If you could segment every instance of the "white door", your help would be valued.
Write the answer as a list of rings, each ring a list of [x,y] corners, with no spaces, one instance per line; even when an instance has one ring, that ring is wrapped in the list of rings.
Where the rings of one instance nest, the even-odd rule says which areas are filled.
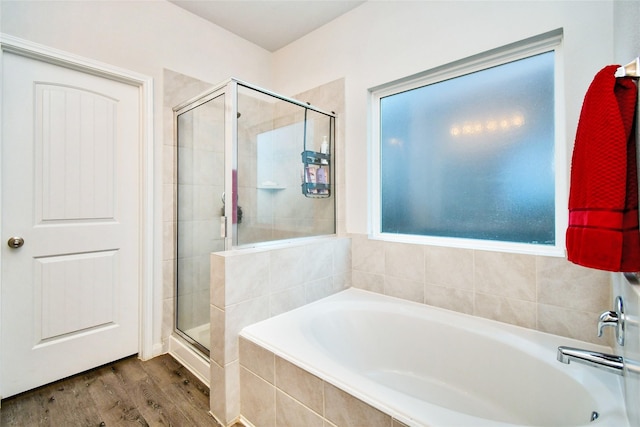
[[[2,238],[0,242],[2,261],[1,302],[0,383],[3,398],[138,352],[139,344],[140,239],[139,218],[140,101],[138,87],[10,53],[3,53],[1,184]],[[12,248],[8,242],[13,236],[24,240],[22,247]]]

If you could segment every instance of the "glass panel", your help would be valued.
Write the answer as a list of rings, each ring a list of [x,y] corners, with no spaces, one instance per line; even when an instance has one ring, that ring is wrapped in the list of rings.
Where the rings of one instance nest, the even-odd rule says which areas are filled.
[[[209,323],[210,253],[224,250],[224,239],[220,237],[220,218],[222,214],[222,195],[224,191],[224,139],[225,135],[224,96],[221,95],[178,116],[178,146],[177,163],[178,177],[177,208],[177,299],[176,328],[209,351]]]
[[[235,231],[235,244],[243,245],[276,240],[335,234],[335,196],[327,190],[325,199],[304,197],[302,185],[305,169],[301,155],[305,148],[305,131],[306,135],[306,150],[320,152],[326,136],[328,156],[325,163],[314,165],[314,170],[322,166],[328,184],[333,183],[333,161],[330,153],[333,149],[333,118],[251,88],[238,85],[238,108],[237,175],[238,209]],[[321,196],[316,192],[313,196]]]
[[[457,237],[553,245],[555,241],[554,140],[554,52],[548,52],[481,71],[385,97],[380,100],[381,170],[381,231],[388,233]]]

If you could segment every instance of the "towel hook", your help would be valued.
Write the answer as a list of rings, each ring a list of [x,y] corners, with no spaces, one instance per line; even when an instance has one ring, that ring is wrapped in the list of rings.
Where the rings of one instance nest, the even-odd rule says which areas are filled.
[[[625,66],[618,67],[615,73],[615,77],[640,77],[640,58],[636,58]]]

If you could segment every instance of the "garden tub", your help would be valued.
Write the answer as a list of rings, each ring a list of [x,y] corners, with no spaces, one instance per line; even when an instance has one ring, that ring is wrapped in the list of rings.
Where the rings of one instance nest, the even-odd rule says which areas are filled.
[[[621,377],[583,365],[558,363],[556,356],[560,344],[611,353],[608,348],[494,321],[352,288],[302,307],[247,327],[240,333],[243,337],[400,421],[410,426],[449,427],[504,427],[508,426],[565,427],[628,426],[624,405]]]

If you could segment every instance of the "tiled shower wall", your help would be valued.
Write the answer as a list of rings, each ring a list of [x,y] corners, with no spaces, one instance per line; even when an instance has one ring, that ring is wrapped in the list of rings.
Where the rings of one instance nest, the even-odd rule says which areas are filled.
[[[610,331],[602,338],[598,338],[596,332],[598,318],[601,312],[612,309],[610,273],[577,266],[561,258],[387,242],[369,239],[364,235],[352,235],[352,279],[354,287],[444,308],[554,334],[605,345],[611,345]]]
[[[268,241],[329,234],[334,234],[334,199],[308,199],[301,196],[301,175],[303,166],[300,155],[303,150],[303,136],[305,112],[304,108],[285,101],[261,100],[253,90],[239,86],[238,109],[241,114],[238,120],[238,205],[243,209],[242,221],[238,223],[237,234],[239,245]],[[309,112],[309,128],[316,129],[322,126],[313,126],[317,113]],[[320,150],[320,136],[310,135],[309,139],[317,141],[316,151]],[[263,182],[277,183],[277,189],[264,187]],[[315,92],[333,91],[325,85]],[[327,128],[329,121],[325,116]]]
[[[343,237],[346,233],[345,222],[346,209],[345,204],[346,199],[345,182],[344,178],[346,165],[345,158],[345,146],[348,142],[345,139],[345,135],[344,126],[346,121],[345,112],[345,79],[338,79],[293,96],[297,100],[309,103],[325,111],[330,111],[336,113],[335,127],[336,140],[331,146],[333,163],[332,165],[335,174],[333,183],[331,183],[335,198],[335,220],[336,234]],[[319,150],[319,146],[317,145],[309,149]],[[319,212],[322,218],[329,217],[323,213]],[[283,203],[290,203],[290,200],[282,200]],[[316,141],[319,140],[320,135],[316,135]]]

